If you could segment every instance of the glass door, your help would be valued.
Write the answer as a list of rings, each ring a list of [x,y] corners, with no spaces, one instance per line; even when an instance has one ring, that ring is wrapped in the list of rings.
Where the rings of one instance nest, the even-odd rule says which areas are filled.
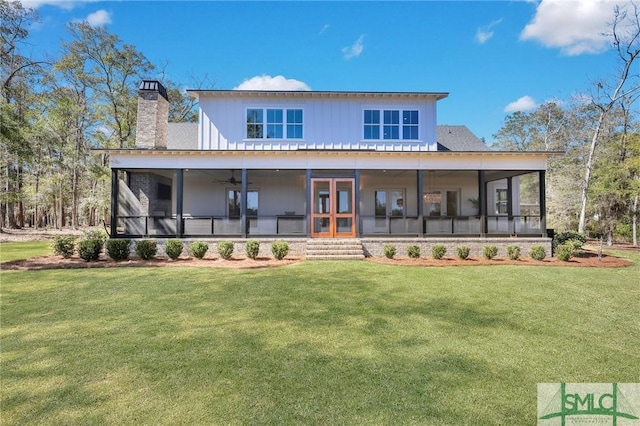
[[[339,237],[355,237],[355,213],[354,206],[355,202],[354,183],[354,179],[346,178],[314,178],[312,181],[312,215],[311,222],[312,228],[311,233],[313,237],[324,237],[328,238]]]

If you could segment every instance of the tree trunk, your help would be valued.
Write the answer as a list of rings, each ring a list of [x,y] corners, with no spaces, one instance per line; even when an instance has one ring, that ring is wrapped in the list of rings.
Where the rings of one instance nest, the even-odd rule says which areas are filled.
[[[634,201],[632,211],[632,224],[633,246],[636,247],[638,246],[637,230],[638,228],[638,210],[639,200],[640,196],[636,195]]]
[[[594,161],[595,151],[602,125],[607,111],[602,110],[599,116],[594,132],[591,143],[588,157],[585,169],[585,176],[582,188],[581,201],[581,208],[579,220],[578,232],[584,233],[586,217],[586,212],[588,197],[588,192],[590,181],[591,173]]]

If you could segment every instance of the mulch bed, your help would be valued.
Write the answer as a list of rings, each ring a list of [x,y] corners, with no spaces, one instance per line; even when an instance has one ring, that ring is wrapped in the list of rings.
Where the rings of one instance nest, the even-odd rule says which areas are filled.
[[[483,258],[470,258],[463,260],[453,257],[448,257],[438,260],[431,258],[422,258],[414,259],[406,257],[399,257],[392,259],[384,257],[368,259],[374,262],[391,265],[412,266],[429,266],[440,267],[463,266],[498,265],[544,266],[603,267],[609,268],[626,267],[633,265],[632,261],[605,254],[600,258],[596,251],[583,251],[581,254],[567,261],[562,261],[556,258],[545,258],[541,262],[528,257],[523,257],[518,260],[511,260],[507,258],[495,258],[491,260]]]

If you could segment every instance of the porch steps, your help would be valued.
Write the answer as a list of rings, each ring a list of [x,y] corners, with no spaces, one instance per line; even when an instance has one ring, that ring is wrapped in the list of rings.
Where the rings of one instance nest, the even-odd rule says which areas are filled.
[[[356,239],[308,239],[306,245],[306,260],[361,260],[365,258],[364,252],[360,240]]]

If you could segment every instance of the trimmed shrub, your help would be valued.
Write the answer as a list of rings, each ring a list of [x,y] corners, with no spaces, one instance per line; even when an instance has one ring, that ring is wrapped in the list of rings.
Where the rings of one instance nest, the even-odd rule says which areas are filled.
[[[250,240],[246,242],[245,246],[245,250],[247,257],[254,260],[258,257],[260,245],[260,242],[256,240]]]
[[[467,246],[461,246],[457,247],[457,253],[456,253],[458,258],[464,260],[468,258],[470,253],[470,248]]]
[[[72,257],[75,251],[75,237],[71,236],[57,236],[52,240],[51,247],[55,255],[59,255],[66,259]]]
[[[530,256],[534,259],[539,261],[543,260],[546,256],[546,252],[543,246],[532,246],[530,252]]]
[[[283,241],[274,241],[271,245],[271,251],[274,256],[277,260],[281,260],[285,258],[289,251],[289,246],[287,242]]]
[[[155,240],[141,240],[136,243],[135,251],[137,256],[144,260],[149,260],[153,258],[157,253],[157,244]]]
[[[131,245],[131,240],[127,239],[110,239],[106,241],[105,247],[107,255],[115,261],[119,261],[128,259],[129,257]]]
[[[437,244],[432,247],[432,255],[434,259],[442,259],[446,253],[446,246],[445,246],[441,244]]]
[[[89,238],[84,238],[79,240],[77,244],[77,250],[79,257],[87,262],[92,261],[98,260],[103,246],[103,243],[101,239]]]
[[[419,258],[421,254],[421,250],[419,246],[415,245],[411,245],[407,247],[407,255],[411,258]]]
[[[518,246],[508,246],[507,249],[507,254],[510,260],[517,260],[520,258],[521,252],[521,248]]]
[[[83,232],[83,239],[85,239],[98,240],[100,243],[102,248],[108,238],[108,236],[104,230],[96,229],[93,230],[88,230]]]
[[[574,245],[570,242],[566,242],[556,247],[555,252],[555,257],[563,261],[569,261],[574,255]]]
[[[499,249],[495,246],[485,246],[483,249],[483,255],[486,259],[490,260],[494,258],[497,254]]]
[[[194,242],[190,244],[189,250],[190,254],[195,257],[195,258],[200,259],[204,258],[209,247],[207,243],[203,242]]]
[[[383,248],[383,250],[384,256],[390,259],[391,259],[396,255],[397,249],[395,245],[385,245]]]
[[[232,241],[222,241],[218,243],[217,250],[218,255],[223,259],[228,260],[231,258],[234,250],[234,245]]]
[[[168,257],[174,260],[178,259],[181,254],[183,250],[183,242],[179,239],[172,239],[167,241],[165,251]]]
[[[579,252],[579,251],[586,242],[586,239],[584,235],[575,231],[565,231],[555,235],[552,244],[552,248],[554,253],[559,246],[571,241]]]

